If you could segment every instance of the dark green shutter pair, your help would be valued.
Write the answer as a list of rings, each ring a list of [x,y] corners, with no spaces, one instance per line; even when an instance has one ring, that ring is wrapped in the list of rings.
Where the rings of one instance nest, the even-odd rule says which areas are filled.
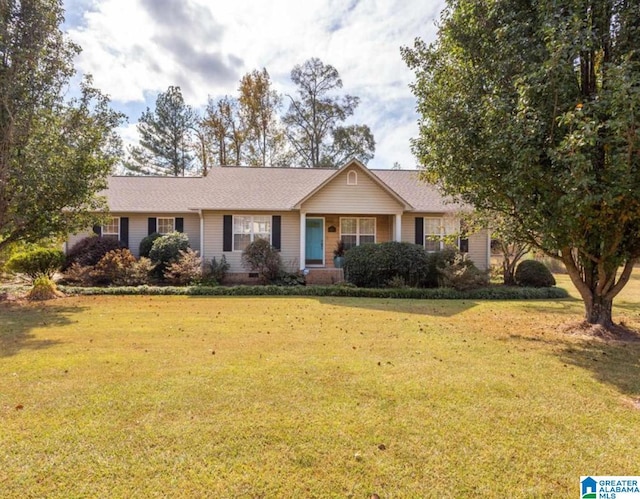
[[[223,252],[231,252],[233,249],[233,215],[223,215]],[[281,216],[272,216],[272,232],[271,236],[272,242],[272,246],[279,251],[281,250]]]

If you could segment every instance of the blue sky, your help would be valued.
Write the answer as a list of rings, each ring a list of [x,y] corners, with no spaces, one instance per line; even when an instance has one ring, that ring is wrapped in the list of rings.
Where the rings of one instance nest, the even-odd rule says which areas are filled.
[[[137,143],[135,124],[147,106],[153,108],[157,94],[172,85],[179,85],[188,104],[200,109],[206,104],[208,96],[236,95],[240,78],[249,71],[266,67],[277,91],[294,94],[289,77],[292,67],[314,56],[337,68],[342,78],[344,92],[360,97],[361,102],[352,121],[369,125],[376,140],[376,154],[369,164],[370,168],[391,168],[396,161],[405,169],[415,168],[416,162],[410,151],[409,139],[417,135],[417,117],[414,98],[408,88],[414,77],[400,57],[400,47],[412,44],[416,37],[433,40],[436,34],[435,23],[444,5],[444,0],[311,0],[233,0],[229,1],[193,0],[65,0],[66,19],[65,30],[84,49],[75,62],[79,73],[92,73],[96,86],[112,98],[113,107],[128,115],[129,123],[120,130],[125,143]]]

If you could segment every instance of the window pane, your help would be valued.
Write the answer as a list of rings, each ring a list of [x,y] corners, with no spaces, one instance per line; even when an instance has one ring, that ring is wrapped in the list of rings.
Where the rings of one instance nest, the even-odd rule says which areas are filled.
[[[375,235],[375,226],[376,218],[361,218],[360,221],[360,235]]]
[[[253,233],[255,234],[259,233],[266,234],[271,234],[271,217],[257,216],[253,218]]]
[[[234,224],[234,234],[251,234],[251,217],[239,216],[234,216],[233,220]]]
[[[458,220],[451,218],[448,218],[444,219],[444,234],[446,235],[450,235],[459,233],[460,229],[460,224]]]
[[[113,235],[117,236],[119,233],[119,217],[112,217],[106,224],[102,226],[102,235],[104,236],[109,235]]]
[[[357,236],[353,235],[342,235],[342,237],[341,238],[344,244],[345,251],[355,246],[356,246],[357,240]]]
[[[438,240],[434,240],[427,238],[426,237],[425,242],[425,247],[426,251],[432,252],[435,251],[439,251],[441,242]]]
[[[157,218],[157,229],[158,233],[162,234],[166,234],[174,231],[174,218]]]
[[[353,234],[353,235],[357,234],[357,218],[341,218],[341,233],[344,234]]]
[[[442,220],[435,218],[424,218],[424,228],[425,234],[434,235],[441,235],[441,230]]]
[[[234,234],[234,251],[242,251],[248,246],[251,241],[251,234]]]
[[[271,216],[265,215],[240,215],[233,217],[234,251],[242,251],[253,241],[257,239],[264,239],[271,243]]]
[[[375,243],[375,236],[371,235],[372,236],[366,235],[361,235],[360,238],[360,244]]]

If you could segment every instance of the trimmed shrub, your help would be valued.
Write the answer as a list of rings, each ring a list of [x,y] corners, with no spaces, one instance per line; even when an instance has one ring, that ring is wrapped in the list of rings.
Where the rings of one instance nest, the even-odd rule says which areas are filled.
[[[34,280],[33,287],[29,292],[27,296],[27,299],[35,301],[40,301],[53,299],[59,296],[60,294],[57,289],[55,283],[47,276],[41,275]]]
[[[181,251],[186,251],[189,247],[189,241],[187,235],[180,232],[175,231],[161,236],[153,241],[152,247],[149,253],[149,257],[156,266],[154,273],[159,277],[163,277],[165,271],[170,264],[179,260]]]
[[[387,287],[392,288],[406,288],[408,287],[403,277],[401,276],[395,276],[387,282]]]
[[[543,287],[550,287],[555,285],[556,283],[555,279],[547,267],[541,262],[534,260],[525,260],[520,263],[517,268],[515,274],[515,280],[517,285],[525,287],[534,287],[538,288]]]
[[[467,291],[482,288],[488,286],[489,282],[489,271],[482,271],[475,266],[471,260],[465,260],[459,255],[453,264],[445,266],[443,269],[439,269],[439,272],[442,277],[442,285],[445,287],[451,287],[459,291]]]
[[[174,285],[180,285],[193,284],[199,282],[202,278],[202,258],[199,257],[197,252],[188,247],[186,250],[181,250],[177,261],[170,263],[164,272],[164,278],[170,283]]]
[[[178,295],[201,296],[317,296],[407,299],[448,299],[481,300],[543,300],[568,298],[569,294],[564,289],[555,287],[547,288],[526,288],[503,286],[493,286],[464,292],[449,288],[422,289],[418,288],[362,288],[341,284],[342,285],[322,286],[200,286],[175,287],[171,286],[106,287],[63,287],[64,293],[83,295]]]
[[[64,271],[64,282],[77,284],[81,286],[90,286],[94,285],[93,275],[94,267],[92,266],[83,266],[76,262]]]
[[[281,286],[306,286],[306,279],[304,275],[300,272],[292,273],[281,271],[277,279],[273,283],[274,285]]]
[[[206,274],[206,278],[211,280],[214,282],[219,284],[223,282],[225,278],[230,267],[230,265],[227,261],[225,255],[222,255],[220,261],[217,261],[215,256],[207,266],[205,274]]]
[[[43,276],[50,278],[62,267],[65,261],[65,255],[61,250],[48,248],[36,248],[36,249],[24,251],[13,255],[7,263],[7,269],[13,272],[25,274],[33,280]]]
[[[448,266],[453,265],[456,260],[456,258],[459,254],[457,250],[450,248],[446,248],[442,250],[428,254],[428,262],[427,271],[424,278],[423,286],[432,288],[437,287],[441,287],[444,285],[441,272],[440,271]]]
[[[262,284],[268,284],[277,280],[281,272],[282,263],[279,252],[266,240],[260,238],[255,240],[246,247],[242,254],[242,265],[251,272],[257,272],[260,280]]]
[[[94,282],[101,284],[128,285],[130,284],[129,276],[137,260],[129,250],[124,248],[111,251],[104,255],[95,267],[93,271]]]
[[[139,249],[139,256],[149,258],[151,250],[153,246],[154,241],[163,236],[159,233],[155,232],[143,238],[140,244]]]
[[[131,276],[132,280],[132,284],[137,285],[145,285],[149,283],[151,275],[155,268],[155,266],[150,259],[145,257],[141,257],[135,264]]]
[[[360,287],[378,288],[387,286],[392,282],[397,282],[400,277],[405,285],[414,287],[423,285],[428,272],[430,259],[429,255],[421,246],[404,242],[387,242],[378,244],[365,244],[351,248],[345,254],[344,265],[346,280]]]
[[[70,250],[67,255],[64,270],[68,269],[73,263],[77,263],[82,266],[94,266],[110,251],[121,248],[119,241],[114,238],[108,237],[99,237],[95,235],[80,239]]]
[[[147,284],[153,265],[149,259],[144,257],[137,261],[129,249],[123,248],[122,249],[114,250],[106,254],[95,267],[90,275],[91,281],[96,284],[103,284],[121,286]]]

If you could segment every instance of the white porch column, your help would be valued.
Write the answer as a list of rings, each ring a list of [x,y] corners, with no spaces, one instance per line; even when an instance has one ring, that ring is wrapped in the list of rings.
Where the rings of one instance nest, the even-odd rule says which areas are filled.
[[[402,217],[402,213],[396,213],[395,216],[394,232],[395,231],[394,237],[394,241],[399,242],[402,240],[402,226],[401,221]]]
[[[299,267],[301,271],[305,269],[306,263],[306,213],[301,211],[300,214],[300,256]]]

